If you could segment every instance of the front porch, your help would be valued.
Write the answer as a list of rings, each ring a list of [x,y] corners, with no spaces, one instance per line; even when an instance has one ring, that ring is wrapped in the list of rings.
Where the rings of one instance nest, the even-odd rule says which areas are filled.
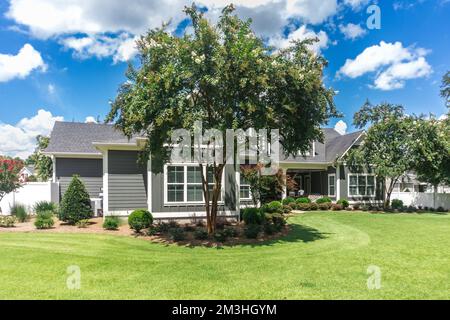
[[[335,168],[326,166],[322,167],[302,168],[294,168],[285,166],[287,167],[283,167],[283,172],[286,178],[285,189],[282,196],[283,199],[287,197],[308,197],[313,200],[324,196],[329,197],[333,200],[336,200],[337,188],[336,181],[336,172]]]

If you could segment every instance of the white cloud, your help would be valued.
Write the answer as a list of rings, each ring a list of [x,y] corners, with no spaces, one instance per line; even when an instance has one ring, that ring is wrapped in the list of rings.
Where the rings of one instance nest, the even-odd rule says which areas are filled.
[[[56,90],[55,85],[51,84],[49,84],[47,88],[49,94],[51,95],[55,94]]]
[[[0,148],[2,155],[7,155],[15,157],[18,156],[25,159],[34,151],[36,143],[36,137],[39,135],[49,135],[55,121],[63,121],[64,117],[54,116],[48,111],[41,109],[36,115],[30,118],[25,118],[21,120],[15,125],[6,124],[0,123]]]
[[[39,69],[45,71],[47,67],[42,58],[40,53],[33,48],[30,44],[25,44],[20,50],[17,55],[4,54],[0,54],[0,82],[6,82],[12,80],[16,78],[23,79],[27,77],[33,70]]]
[[[320,31],[317,33],[309,29],[304,25],[292,32],[286,37],[278,36],[270,39],[269,44],[274,47],[280,49],[286,48],[290,45],[292,41],[297,40],[303,40],[313,38],[317,38],[319,41],[310,46],[310,49],[315,52],[318,53],[323,49],[328,47],[329,39],[327,33],[323,31]]]
[[[366,0],[344,0],[344,4],[351,6],[354,9],[359,9],[364,5],[365,5],[370,1]]]
[[[17,24],[13,27],[27,30],[35,37],[43,39],[56,38],[67,48],[74,50],[77,56],[85,58],[94,56],[101,58],[111,56],[115,62],[127,60],[136,54],[132,39],[148,30],[161,26],[163,22],[171,22],[168,30],[175,30],[178,25],[185,17],[183,10],[184,6],[192,4],[192,0],[166,0],[163,5],[160,0],[128,0],[125,6],[122,0],[9,0],[10,4],[6,16]],[[252,18],[254,31],[259,35],[267,38],[278,37],[282,32],[284,27],[290,23],[294,18],[308,24],[319,24],[334,16],[339,10],[340,5],[337,0],[234,0],[237,12],[242,18]],[[231,2],[228,0],[197,0],[196,4],[208,7],[207,15],[211,20],[217,21],[223,6]],[[353,7],[353,0],[345,4]],[[121,37],[126,34],[128,38]]]
[[[375,45],[367,48],[354,59],[347,59],[345,64],[339,70],[338,75],[344,75],[351,78],[356,78],[368,73],[377,71],[375,82],[373,87],[382,90],[389,90],[403,88],[406,80],[428,76],[432,72],[432,68],[427,62],[425,57],[429,52],[422,48],[404,48],[401,42],[392,43],[388,43],[381,41],[379,45]]]
[[[440,121],[442,121],[448,119],[448,114],[443,114],[437,119]]]
[[[347,39],[351,39],[353,40],[359,37],[365,36],[364,35],[368,32],[360,26],[352,23],[350,23],[346,25],[339,25],[340,30],[344,35]]]
[[[375,88],[382,90],[390,90],[403,88],[405,84],[405,80],[418,78],[427,76],[432,73],[432,68],[427,62],[424,57],[419,57],[418,59],[413,61],[402,63],[395,64],[390,67],[386,70],[379,74],[375,81]]]
[[[346,134],[347,129],[348,127],[346,123],[343,121],[341,120],[337,122],[334,129],[340,134],[342,135]]]
[[[96,119],[92,116],[88,116],[87,118],[86,116],[85,123],[97,123]]]

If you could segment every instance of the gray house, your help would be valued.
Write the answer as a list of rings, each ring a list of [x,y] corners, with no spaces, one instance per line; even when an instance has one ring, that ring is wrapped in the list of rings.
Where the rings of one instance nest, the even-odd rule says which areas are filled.
[[[135,209],[148,208],[155,218],[185,218],[195,216],[200,217],[205,215],[199,166],[195,164],[166,164],[162,173],[152,172],[151,163],[143,164],[138,161],[139,152],[145,144],[146,139],[140,137],[129,139],[111,125],[88,123],[56,122],[50,137],[50,143],[45,153],[53,158],[53,182],[59,185],[59,198],[63,196],[73,175],[79,175],[85,184],[96,209],[96,213],[107,215],[126,216]],[[283,197],[289,196],[306,195],[311,197],[328,196],[334,200],[347,199],[352,202],[383,200],[382,181],[377,181],[376,177],[369,172],[363,174],[351,173],[341,159],[349,149],[359,146],[364,136],[363,131],[342,135],[333,129],[324,129],[325,143],[314,142],[307,154],[281,159],[280,164],[281,169],[296,182],[297,187],[293,190],[284,190]],[[250,186],[241,178],[239,170],[235,170],[234,165],[226,165],[223,181],[223,189],[220,201],[221,215],[232,216],[238,215],[240,207],[251,204]]]

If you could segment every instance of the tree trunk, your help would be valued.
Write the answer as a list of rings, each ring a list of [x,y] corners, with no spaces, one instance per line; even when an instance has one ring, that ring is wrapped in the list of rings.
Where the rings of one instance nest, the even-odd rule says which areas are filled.
[[[203,172],[203,165],[199,164],[202,176],[202,182],[203,192],[205,200],[205,205],[207,220],[207,230],[209,235],[215,234],[216,228],[218,208],[218,200],[221,192],[222,176],[224,165],[222,164],[218,166],[214,163],[212,167],[214,171],[214,186],[212,192],[212,198],[209,191],[208,170],[208,165],[206,165],[206,172]]]
[[[399,178],[399,177],[394,178],[396,179],[391,179],[390,182],[389,186],[386,190],[386,197],[384,203],[384,207],[385,209],[389,208],[391,199],[391,195],[393,191],[393,189]]]

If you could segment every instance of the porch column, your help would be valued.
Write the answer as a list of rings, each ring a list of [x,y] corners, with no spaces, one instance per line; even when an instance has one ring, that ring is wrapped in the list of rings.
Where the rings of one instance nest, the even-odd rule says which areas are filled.
[[[336,196],[336,201],[339,201],[341,197],[340,186],[340,165],[337,165],[336,168],[336,184],[335,188]],[[329,183],[329,181],[326,182]]]
[[[105,217],[110,214],[109,213],[109,193],[108,188],[109,184],[108,167],[108,150],[102,150],[103,158],[103,217]]]
[[[147,197],[148,207],[148,211],[152,213],[152,176],[151,159],[149,155],[149,159],[147,163]]]
[[[282,194],[282,199],[286,199],[288,195],[287,184],[287,170],[286,168],[282,168],[284,184]]]

